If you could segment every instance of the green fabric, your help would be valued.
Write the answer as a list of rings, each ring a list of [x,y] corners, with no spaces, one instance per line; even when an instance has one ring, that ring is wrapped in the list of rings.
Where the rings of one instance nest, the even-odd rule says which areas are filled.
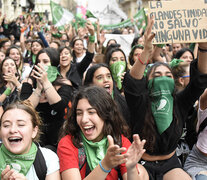
[[[148,85],[151,101],[151,107],[153,116],[155,120],[158,131],[161,134],[169,127],[173,119],[173,96],[172,96],[174,89],[174,81],[172,78],[164,76],[160,77],[157,77],[150,80],[149,79]]]
[[[95,143],[86,139],[82,132],[81,131],[82,142],[83,140],[84,149],[86,154],[87,162],[89,166],[91,171],[94,169],[105,156],[108,146],[108,142],[107,137],[105,137],[100,141]]]
[[[32,63],[35,64],[36,60],[36,55],[33,54],[32,57]]]
[[[10,165],[10,167],[18,172],[23,174],[26,176],[35,159],[37,151],[37,147],[33,142],[30,149],[30,150],[27,154],[23,154],[19,155],[18,154],[14,154],[8,151],[4,145],[4,144],[1,145],[0,150],[0,175],[2,172],[6,167],[6,165]]]
[[[58,75],[60,75],[58,70],[57,67],[53,66],[47,66],[47,75],[48,79],[51,83],[55,81]]]
[[[185,61],[183,60],[174,58],[174,60],[173,58],[169,64],[171,68],[173,68],[179,66],[180,63]]]
[[[120,90],[122,88],[122,84],[121,77],[122,73],[125,71],[126,67],[126,62],[124,61],[118,61],[110,65],[110,69],[112,73],[112,75],[117,84],[118,89]]]
[[[92,13],[91,11],[87,10],[86,13],[86,17],[89,18],[96,18]]]

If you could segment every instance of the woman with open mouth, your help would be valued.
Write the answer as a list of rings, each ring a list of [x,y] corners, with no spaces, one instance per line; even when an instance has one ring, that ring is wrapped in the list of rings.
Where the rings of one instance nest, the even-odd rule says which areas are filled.
[[[40,133],[39,127],[41,124],[41,120],[38,114],[35,110],[33,106],[28,102],[23,102],[17,101],[17,102],[10,104],[5,110],[0,120],[0,136],[2,139],[2,143],[0,146],[0,172],[2,180],[15,179],[23,180],[30,179],[53,179],[60,180],[59,167],[59,161],[57,156],[55,153],[48,149],[41,147],[37,144]],[[37,166],[44,167],[39,171]],[[42,160],[45,164],[45,167],[40,165],[42,165]],[[40,157],[39,152],[41,155]]]
[[[118,178],[129,179],[148,179],[147,171],[141,165],[136,163],[141,157],[145,150],[143,148],[145,140],[141,141],[138,135],[134,135],[132,145],[127,138],[128,134],[128,129],[122,117],[119,113],[116,105],[109,93],[102,88],[97,86],[89,86],[79,90],[74,98],[70,115],[64,125],[61,135],[61,139],[58,145],[57,153],[60,160],[60,168],[61,178],[64,180],[74,179],[79,180],[86,178],[92,180],[97,179],[117,180]]]

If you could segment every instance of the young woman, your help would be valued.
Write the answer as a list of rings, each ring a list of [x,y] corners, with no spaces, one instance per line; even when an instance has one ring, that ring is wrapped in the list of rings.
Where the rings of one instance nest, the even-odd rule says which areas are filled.
[[[14,60],[8,57],[2,61],[2,62],[0,66],[0,99],[1,105],[4,108],[9,104],[18,99],[18,92],[21,88],[21,83],[20,85],[19,79],[20,77],[18,72],[18,68]]]
[[[192,77],[188,85],[184,90],[177,94],[174,94],[174,78],[170,69],[166,63],[155,63],[148,72],[146,78],[143,76],[147,62],[153,50],[152,41],[154,34],[151,32],[154,20],[150,19],[149,20],[148,26],[145,32],[145,42],[144,49],[140,57],[140,60],[136,61],[129,73],[126,74],[124,79],[125,97],[131,113],[131,123],[133,128],[132,133],[139,133],[140,137],[146,139],[146,146],[145,144],[146,152],[142,157],[142,161],[145,167],[149,172],[151,179],[177,179],[179,175],[179,179],[190,179],[187,173],[183,171],[175,153],[176,148],[183,131],[184,123],[190,109],[202,93],[207,85],[207,51],[202,49],[207,49],[207,44],[203,43],[199,44],[200,49],[198,61],[191,62],[191,69]]]
[[[0,120],[0,135],[2,139],[2,143],[0,147],[0,168],[1,180],[18,179],[18,180],[35,179],[39,179],[38,173],[36,171],[34,163],[37,157],[38,149],[40,150],[46,163],[47,170],[45,174],[46,174],[46,180],[50,180],[55,179],[60,180],[59,167],[59,160],[56,154],[50,150],[45,148],[39,147],[35,144],[38,140],[40,133],[39,127],[41,123],[41,120],[38,114],[30,103],[26,102],[21,102],[19,101],[9,105],[5,110]]]
[[[126,101],[124,96],[122,96],[114,84],[116,83],[113,80],[111,72],[109,68],[106,64],[100,63],[101,64],[96,64],[92,66],[87,70],[83,84],[88,86],[91,85],[96,85],[101,87],[105,89],[112,97],[117,104],[120,112],[123,116],[126,122],[129,122],[130,114]]]
[[[144,151],[142,148],[144,144],[144,141],[141,142],[137,136],[139,143],[136,144],[139,146],[134,147],[135,141],[130,149],[131,142],[123,135],[127,132],[122,118],[119,114],[117,107],[110,95],[103,88],[96,86],[91,86],[80,90],[76,95],[73,102],[70,116],[63,126],[62,137],[58,145],[58,151],[57,151],[60,161],[60,166],[61,176],[63,180],[78,179],[111,179],[117,180],[120,176],[124,179],[129,179],[133,178],[138,179],[148,179],[148,175],[145,169],[141,165],[137,164],[136,160],[139,159]],[[125,151],[129,148],[129,151],[125,155]],[[129,171],[129,177],[126,172]],[[134,149],[138,148],[138,152]],[[134,153],[130,150],[135,150]],[[127,166],[126,170],[125,162]],[[137,172],[136,165],[138,169]]]
[[[31,75],[28,79],[26,79],[22,86],[20,97],[22,99],[29,99],[40,114],[43,119],[43,125],[42,129],[43,133],[41,136],[41,146],[50,145],[55,147],[57,146],[58,132],[64,121],[64,110],[72,96],[72,87],[70,81],[64,81],[59,74],[57,67],[59,63],[59,54],[57,50],[53,48],[48,47],[39,51],[36,58],[36,65],[35,65]]]
[[[129,55],[129,58],[128,59],[131,66],[133,66],[134,62],[139,58],[144,48],[144,46],[139,44],[133,46]]]

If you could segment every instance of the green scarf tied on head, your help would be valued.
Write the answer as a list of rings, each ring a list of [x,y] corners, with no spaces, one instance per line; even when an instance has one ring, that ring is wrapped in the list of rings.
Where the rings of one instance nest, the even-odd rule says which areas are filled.
[[[47,75],[48,79],[51,83],[55,81],[58,75],[60,75],[59,71],[58,71],[57,67],[53,66],[46,66]]]
[[[150,80],[149,79],[148,85],[149,93],[151,100],[152,98],[151,105],[152,113],[155,120],[158,131],[161,134],[169,127],[173,119],[173,96],[172,96],[174,89],[174,80],[171,78],[164,76],[160,77],[157,77]]]
[[[117,84],[118,89],[120,90],[122,87],[121,76],[124,71],[125,71],[126,67],[126,62],[124,61],[118,61],[110,65],[110,69],[112,73],[112,75],[114,79]]]
[[[84,149],[86,154],[87,162],[91,171],[94,169],[105,156],[108,146],[108,142],[107,137],[104,137],[101,141],[97,142],[93,142],[86,139],[83,133],[81,131],[82,142],[83,140]]]
[[[30,150],[27,154],[23,154],[17,155],[19,154],[14,154],[8,151],[4,145],[4,144],[1,145],[0,150],[0,175],[2,172],[6,167],[6,165],[9,165],[11,169],[13,169],[20,173],[24,174],[26,176],[35,159],[37,151],[37,147],[33,142],[30,149]]]

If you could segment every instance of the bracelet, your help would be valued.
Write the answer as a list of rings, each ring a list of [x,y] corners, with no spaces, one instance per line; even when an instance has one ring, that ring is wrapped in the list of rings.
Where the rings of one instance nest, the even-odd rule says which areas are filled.
[[[104,168],[101,163],[101,162],[100,160],[99,164],[103,172],[104,170],[105,173],[109,173],[111,170],[112,169],[108,170],[104,169]]]
[[[8,86],[7,88],[4,92],[3,94],[6,94],[4,95],[9,96],[11,94],[11,90]]]
[[[90,42],[94,43],[95,41],[95,36],[91,36],[90,34],[89,38],[89,42]]]
[[[50,87],[44,88],[44,92],[45,92],[53,86],[48,86]]]
[[[36,96],[41,97],[41,94],[36,92],[36,89],[33,89],[33,92]]]
[[[138,58],[139,62],[143,65],[147,65],[149,62],[149,61],[148,59],[146,63],[144,63],[140,58],[139,56]]]
[[[22,85],[21,83],[17,88],[17,91],[21,91]]]
[[[200,52],[207,53],[207,49],[203,49],[198,46],[198,49]]]
[[[138,167],[138,163],[136,166],[136,168],[139,175],[140,173]]]

